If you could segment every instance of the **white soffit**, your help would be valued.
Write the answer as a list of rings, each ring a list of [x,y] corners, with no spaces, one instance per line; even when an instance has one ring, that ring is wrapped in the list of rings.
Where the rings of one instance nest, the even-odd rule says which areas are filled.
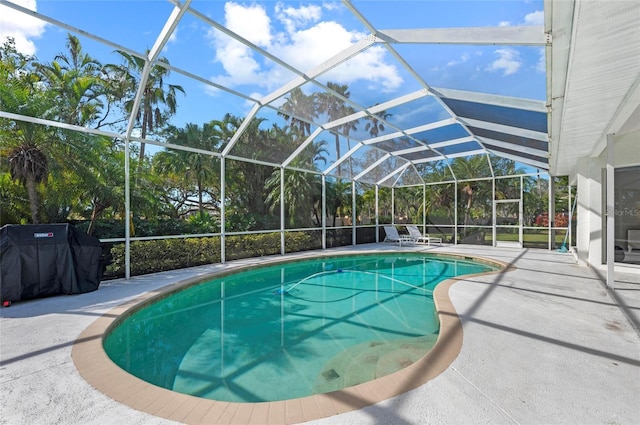
[[[638,81],[640,74],[640,1],[606,1],[546,2],[544,6],[553,8],[546,18],[551,21],[553,41],[551,60],[551,89],[550,100],[552,104],[550,166],[553,175],[572,174],[578,157],[595,156],[601,154],[607,134],[615,133],[628,124],[638,106]],[[574,11],[568,10],[568,5],[574,5]],[[567,63],[565,70],[563,60]]]

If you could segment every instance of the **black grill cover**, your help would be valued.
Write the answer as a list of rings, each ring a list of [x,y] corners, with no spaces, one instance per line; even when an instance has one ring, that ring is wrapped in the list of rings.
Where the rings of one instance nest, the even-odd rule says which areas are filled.
[[[102,245],[98,239],[77,230],[71,224],[42,224],[40,225],[6,225],[0,228],[0,285],[2,301],[16,301],[61,294],[77,294],[97,290],[102,276]]]

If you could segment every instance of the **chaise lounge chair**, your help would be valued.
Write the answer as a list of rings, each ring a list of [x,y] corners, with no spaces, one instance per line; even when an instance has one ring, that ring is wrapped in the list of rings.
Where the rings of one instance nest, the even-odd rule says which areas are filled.
[[[431,242],[438,243],[440,246],[442,243],[442,238],[438,237],[432,237],[427,234],[423,235],[420,231],[417,226],[413,225],[407,225],[406,227],[408,231],[410,236],[414,238],[417,243],[425,243],[430,246]]]
[[[384,226],[385,234],[385,238],[383,242],[397,242],[401,247],[403,243],[408,244],[415,244],[416,240],[413,236],[409,235],[399,235],[397,228],[394,226],[388,225],[390,226]]]

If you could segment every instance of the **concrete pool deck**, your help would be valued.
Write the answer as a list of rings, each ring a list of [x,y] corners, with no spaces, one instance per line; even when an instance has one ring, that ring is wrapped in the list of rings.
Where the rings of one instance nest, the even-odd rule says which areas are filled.
[[[640,424],[640,338],[637,325],[640,321],[640,270],[631,268],[616,274],[615,290],[606,290],[600,278],[605,272],[577,265],[572,254],[542,250],[462,246],[398,247],[392,244],[373,244],[333,249],[327,252],[360,252],[370,250],[445,252],[480,256],[512,265],[516,270],[497,274],[464,278],[450,288],[449,295],[462,324],[463,335],[460,353],[445,371],[417,388],[367,407],[310,422],[314,424],[448,424],[505,423]],[[80,374],[71,356],[74,343],[83,331],[114,308],[143,294],[158,290],[174,282],[219,270],[263,262],[264,258],[162,273],[102,283],[99,290],[89,294],[57,297],[21,302],[0,310],[0,424],[173,424],[178,423],[136,410],[116,401],[93,388]],[[249,412],[236,409],[223,419],[228,423],[267,423],[268,412]],[[303,422],[305,417],[302,412],[289,412],[290,422]],[[396,383],[399,388],[414,386],[409,376]],[[354,398],[345,402],[360,407],[364,401]],[[195,406],[193,417],[205,418],[205,412],[199,415]],[[310,257],[318,253],[306,252],[295,256]]]

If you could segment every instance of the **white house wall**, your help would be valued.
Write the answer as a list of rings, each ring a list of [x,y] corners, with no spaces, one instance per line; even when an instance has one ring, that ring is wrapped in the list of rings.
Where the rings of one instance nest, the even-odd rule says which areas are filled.
[[[640,165],[640,129],[626,134],[614,136],[615,146],[615,164],[616,168]]]
[[[603,239],[604,235],[603,228],[604,219],[603,212],[603,194],[602,190],[604,183],[603,178],[606,162],[607,152],[605,151],[598,157],[583,157],[578,159],[576,168],[577,172],[576,178],[578,195],[577,204],[577,225],[576,244],[578,260],[582,263],[597,267],[602,265],[603,252],[604,248]],[[629,133],[614,136],[615,168],[640,165],[640,131],[634,131]]]

